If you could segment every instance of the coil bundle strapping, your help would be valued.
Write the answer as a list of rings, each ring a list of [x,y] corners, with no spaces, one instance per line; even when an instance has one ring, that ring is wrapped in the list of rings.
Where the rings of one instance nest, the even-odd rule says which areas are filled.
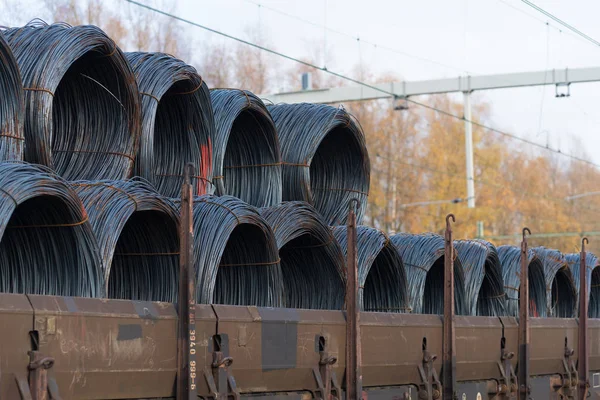
[[[399,233],[391,237],[391,242],[398,251],[402,258],[408,282],[409,296],[413,313],[426,314],[443,314],[444,296],[444,265],[445,255],[444,238],[438,235],[430,233],[417,235],[404,233]],[[464,272],[459,258],[455,256],[454,261],[454,280],[455,314],[460,315],[469,315],[466,300]]]
[[[1,96],[0,105],[0,161],[19,161],[23,160],[24,140],[23,126],[24,120],[24,101],[23,90],[20,73],[17,63],[8,44],[5,40],[0,30],[0,92]]]
[[[408,296],[407,282],[402,259],[386,234],[377,229],[365,226],[357,226],[358,281],[359,289],[358,298],[360,309],[364,311],[406,313],[411,311]],[[347,227],[343,226],[331,227],[335,237],[339,243],[346,258],[347,252]]]
[[[599,259],[592,253],[588,252],[586,254],[586,273],[587,285],[588,311],[588,316],[591,318],[600,318],[600,267]],[[579,311],[579,292],[581,287],[580,282],[580,263],[581,257],[580,253],[574,253],[570,254],[565,254],[565,258],[567,261],[572,272],[577,292],[576,306]],[[577,310],[577,315],[580,315]]]
[[[339,310],[343,308],[346,277],[345,260],[342,250],[328,227],[314,208],[306,202],[285,202],[276,206],[260,209],[261,213],[273,230],[278,245],[284,284],[286,301],[285,305],[290,308]]]
[[[69,184],[45,168],[29,164],[19,163],[0,163],[0,292],[66,296],[99,297],[104,296],[104,285],[98,248],[88,217],[80,200]]]
[[[125,54],[135,73],[141,95],[142,113],[142,132],[139,151],[136,161],[136,174],[150,181],[160,193],[168,197],[179,197],[185,164],[192,163],[198,173],[193,188],[195,194],[201,195],[212,191],[212,150],[211,139],[214,135],[214,119],[208,87],[194,68],[178,59],[166,54],[137,52]]]
[[[475,239],[477,240],[457,240],[453,242],[464,270],[465,280],[465,287],[467,299],[467,306],[469,310],[469,315],[488,316],[502,316],[506,315],[506,297],[504,287],[504,283],[500,261],[495,246],[488,242],[483,240]]]
[[[355,198],[361,202],[357,212],[357,223],[360,223],[366,209],[370,176],[370,164],[364,135],[362,129],[356,120],[342,108],[336,108],[326,105],[304,104],[281,104],[268,107],[278,131],[283,162],[283,200],[289,201],[296,200],[306,201],[311,204],[321,213],[328,224],[332,226],[346,224],[348,202]]]
[[[533,248],[533,250],[542,262],[543,266],[545,287],[546,287],[546,301],[548,309],[548,316],[559,318],[572,318],[576,316],[577,293],[572,273],[564,256],[560,251],[553,249],[549,249],[542,247]]]
[[[84,204],[101,252],[102,261],[107,297],[121,299],[173,302],[177,301],[179,257],[178,214],[175,205],[168,199],[162,196],[147,182],[140,180],[126,181],[79,181],[71,183]]]
[[[281,159],[278,138],[274,123],[266,107],[260,99],[249,91],[234,89],[214,89],[210,91],[215,118],[215,136],[212,141],[213,149],[213,181],[218,195],[232,195],[256,207],[267,207],[281,203]]]
[[[140,99],[135,77],[123,53],[103,31],[94,26],[81,26],[71,27],[65,24],[48,25],[40,21],[34,21],[23,27],[6,29],[3,33],[12,49],[21,71],[25,95],[25,160],[50,167],[67,180],[125,179],[131,175],[140,133]]]

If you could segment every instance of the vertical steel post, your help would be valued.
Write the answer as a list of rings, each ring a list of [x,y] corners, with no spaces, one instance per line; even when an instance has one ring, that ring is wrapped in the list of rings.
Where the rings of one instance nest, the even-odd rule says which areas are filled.
[[[475,206],[474,168],[473,143],[471,105],[471,91],[464,91],[464,110],[465,132],[465,141],[466,163],[467,194],[467,200],[468,208],[474,208]]]
[[[528,228],[523,228],[522,234],[521,253],[521,270],[519,294],[519,342],[518,365],[518,382],[520,387],[519,396],[519,400],[528,400],[530,390],[529,367],[529,340],[530,336],[529,325],[529,300],[528,252],[528,245],[525,232],[532,233]]]
[[[177,396],[177,400],[197,400],[197,386],[196,343],[195,320],[196,286],[195,272],[193,262],[193,200],[191,178],[194,174],[194,168],[192,164],[187,164],[185,168],[184,177],[181,194],[180,239],[180,259],[178,305],[179,316],[178,343]]]
[[[357,237],[356,214],[354,206],[359,204],[358,199],[352,199],[349,204],[349,211],[347,225],[347,267],[346,304],[346,318],[347,322],[346,333],[346,400],[357,400],[362,398],[361,346],[360,337],[359,315],[360,310],[358,306],[358,268],[357,245]]]
[[[587,289],[588,285],[587,280],[587,270],[585,244],[590,242],[585,236],[582,240],[580,259],[580,271],[579,316],[578,360],[579,382],[579,399],[582,400],[586,399],[589,386],[588,351],[587,329],[588,325],[588,302]]]
[[[455,223],[455,218],[453,214],[447,214],[446,219],[445,242],[444,286],[444,310],[443,333],[443,355],[442,374],[443,396],[443,400],[452,400],[456,398],[455,390],[456,386],[456,372],[455,331],[454,275],[454,252],[451,223],[450,225],[450,218]]]

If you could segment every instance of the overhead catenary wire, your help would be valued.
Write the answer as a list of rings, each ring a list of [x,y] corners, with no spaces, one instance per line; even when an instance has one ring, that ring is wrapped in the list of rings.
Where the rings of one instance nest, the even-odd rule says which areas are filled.
[[[389,237],[383,232],[377,229],[365,226],[357,226],[358,284],[358,296],[359,306],[362,311],[383,312],[406,313],[411,311],[408,294],[407,281],[401,258],[396,249],[391,245]],[[335,237],[342,249],[345,257],[347,256],[347,226],[337,226],[331,228]]]
[[[546,290],[546,300],[548,307],[548,316],[559,318],[573,318],[576,314],[577,293],[575,284],[572,273],[564,256],[560,251],[553,249],[549,249],[542,247],[537,247],[532,249],[541,260],[543,265]]]
[[[23,90],[19,68],[11,50],[0,30],[0,93],[2,93],[2,99],[0,102],[0,161],[19,161],[23,160],[24,140],[23,126],[24,122],[24,101]]]
[[[266,207],[278,204],[282,201],[281,188],[281,156],[276,128],[272,118],[263,102],[250,91],[235,89],[214,89],[210,92],[215,118],[215,135],[212,141],[213,149],[213,179],[217,194],[222,195],[226,194],[234,196],[256,207]]]
[[[41,167],[29,164],[4,162],[0,166],[0,292],[63,296],[104,297],[104,284],[99,253],[91,224],[80,200],[72,188],[61,178]]]
[[[12,49],[21,71],[25,93],[25,160],[50,167],[67,180],[125,179],[131,175],[140,133],[140,107],[139,94],[134,75],[123,53],[103,31],[93,25],[71,27],[65,24],[49,25],[36,19],[23,27],[6,29],[3,33]]]
[[[193,211],[194,223],[194,264],[197,276],[197,302],[207,304],[252,305],[270,307],[282,307],[284,303],[283,290],[284,286],[276,241],[272,230],[257,209],[232,196],[203,195],[194,199]]]
[[[521,251],[520,247],[508,245],[504,245],[497,248],[499,258],[502,269],[504,284],[506,295],[506,305],[507,315],[515,317],[519,317],[520,286],[521,282],[520,278],[521,274]],[[529,311],[529,315],[533,317],[548,317],[548,312],[544,267],[542,261],[531,248],[527,250],[528,264]]]
[[[342,108],[337,108],[325,105],[303,103],[303,104],[281,104],[268,107],[278,131],[283,163],[283,200],[289,201],[296,200],[306,201],[314,206],[321,214],[330,226],[346,224],[348,201],[356,198],[361,202],[357,212],[357,220],[359,224],[366,210],[370,181],[370,164],[364,134],[358,122]]]
[[[285,306],[290,308],[339,310],[343,309],[346,277],[346,264],[344,255],[340,246],[331,231],[322,218],[314,208],[305,202],[296,201],[294,202],[284,202],[276,206],[260,209],[261,214],[269,224],[275,235],[279,252],[285,292]]]
[[[489,242],[482,240],[477,239],[473,240],[457,240],[453,242],[464,270],[466,299],[470,315],[487,316],[502,316],[506,315],[506,296],[505,292],[501,266],[497,251],[494,245]]]
[[[587,279],[586,296],[588,299],[588,316],[591,318],[600,318],[600,262],[596,255],[590,252],[586,252],[586,281]],[[576,303],[577,311],[579,309],[579,294],[581,289],[580,278],[580,269],[581,253],[572,253],[570,254],[565,254],[565,258],[568,263],[572,273],[577,293]],[[579,315],[578,311],[575,315]]]
[[[136,52],[125,54],[135,73],[141,95],[142,115],[142,132],[139,150],[135,163],[135,173],[152,182],[158,191],[168,197],[177,197],[180,192],[185,165],[191,162],[198,173],[193,188],[194,194],[200,195],[212,192],[212,145],[211,140],[214,136],[214,117],[208,88],[195,68],[172,56],[162,53],[152,53]]]
[[[147,182],[138,179],[125,181],[79,181],[71,183],[84,204],[100,250],[107,297],[111,298],[135,300],[177,302],[179,259],[178,212],[173,202],[162,196]]]
[[[413,313],[424,314],[443,314],[444,298],[444,265],[445,255],[444,238],[436,234],[430,233],[416,235],[404,233],[400,233],[390,237],[391,242],[401,256],[406,273],[411,307]],[[459,315],[468,315],[469,310],[466,297],[464,272],[460,258],[454,257],[455,313]]]
[[[157,13],[227,38],[236,41],[289,60],[327,73],[337,77],[377,91],[395,97],[394,93],[378,87],[344,75],[342,74],[317,65],[285,54],[258,44],[237,37],[189,20],[144,4],[134,0],[124,0],[130,3]],[[471,120],[427,104],[406,98],[406,101],[452,118],[471,123],[472,125],[480,127],[501,135],[566,157],[596,167],[600,167],[600,164],[560,151],[524,138],[484,124],[475,120]]]

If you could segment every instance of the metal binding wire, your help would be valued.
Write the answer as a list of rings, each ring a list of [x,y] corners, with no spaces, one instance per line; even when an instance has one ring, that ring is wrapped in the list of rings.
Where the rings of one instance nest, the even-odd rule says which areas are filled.
[[[20,161],[23,159],[24,139],[23,127],[24,119],[24,103],[23,88],[19,68],[11,50],[4,38],[2,32],[0,32],[0,91],[2,99],[0,102],[0,161]]]
[[[343,308],[346,277],[345,259],[342,250],[330,230],[316,210],[306,202],[285,202],[273,207],[260,209],[261,213],[273,230],[279,251],[286,300],[285,305],[290,308],[339,310]]]
[[[173,202],[162,196],[147,182],[140,180],[126,181],[80,181],[71,183],[84,204],[100,249],[107,296],[111,298],[151,301],[177,302],[179,259],[178,212]]]
[[[48,25],[38,20],[20,28],[10,28],[3,32],[12,49],[21,71],[25,93],[25,160],[51,167],[66,180],[125,179],[133,172],[133,160],[136,153],[140,134],[140,105],[139,94],[134,74],[121,51],[105,33],[95,26],[81,26],[71,27],[65,24]]]
[[[278,138],[272,118],[263,102],[251,92],[237,89],[214,89],[210,91],[215,118],[215,135],[213,141],[213,158],[214,184],[218,195],[232,195],[256,207],[267,207],[281,203],[281,159]]]
[[[380,230],[365,226],[357,226],[358,279],[359,289],[358,297],[361,310],[366,311],[403,313],[411,311],[407,286],[407,279],[403,266],[403,262],[395,247],[390,244],[390,239]],[[331,228],[344,253],[345,258],[347,255],[347,226],[337,226]]]
[[[168,197],[178,197],[181,189],[184,168],[187,163],[192,163],[199,173],[194,186],[194,193],[199,195],[212,192],[212,150],[211,139],[214,135],[214,117],[208,87],[194,68],[180,60],[163,53],[150,53],[136,52],[124,54],[134,70],[142,97],[142,133],[139,151],[136,161],[136,174],[149,180],[160,193]]]
[[[444,284],[444,262],[445,258],[444,237],[431,233],[417,235],[404,233],[399,233],[390,238],[392,243],[402,258],[407,277],[410,302],[413,313],[424,314],[443,314],[444,298],[443,292]],[[466,299],[464,271],[459,258],[454,257],[455,311],[456,315],[468,315],[469,310],[467,306]]]
[[[502,270],[504,285],[506,296],[506,308],[508,316],[519,317],[519,298],[521,269],[521,249],[517,246],[504,245],[498,247],[497,250]],[[542,261],[535,253],[532,249],[528,249],[528,275],[530,304],[529,305],[529,314],[533,317],[547,317],[548,308],[547,304],[544,268]]]
[[[462,265],[464,269],[467,306],[469,310],[469,315],[488,316],[502,316],[506,315],[506,299],[500,262],[495,246],[488,242],[483,240],[476,239],[474,240],[460,240],[454,241],[454,245]]]
[[[546,299],[548,307],[548,316],[558,318],[572,318],[576,316],[577,292],[572,273],[564,256],[560,251],[553,249],[549,249],[542,247],[537,247],[532,249],[542,262],[544,269],[544,277],[546,289]]]
[[[347,205],[351,198],[357,198],[361,205],[357,211],[357,224],[361,221],[366,209],[370,175],[370,164],[364,135],[358,122],[342,108],[336,108],[326,105],[304,104],[281,104],[268,107],[278,131],[283,162],[283,200],[301,200],[310,203],[321,213],[328,224],[333,226],[346,224]]]
[[[37,166],[23,163],[5,163],[0,164],[0,292],[66,296],[104,297],[104,284],[99,253],[91,225],[81,202],[67,182]]]
[[[588,309],[588,316],[591,318],[600,318],[600,267],[600,263],[597,257],[592,253],[586,251],[586,271],[588,287],[587,286]],[[579,305],[580,281],[580,253],[573,253],[569,254],[565,254],[565,258],[571,270],[577,292],[576,305],[577,310],[576,315],[579,315]]]

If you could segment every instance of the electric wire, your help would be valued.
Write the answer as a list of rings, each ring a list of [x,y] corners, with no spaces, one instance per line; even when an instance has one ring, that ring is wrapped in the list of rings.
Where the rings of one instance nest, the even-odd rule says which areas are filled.
[[[5,29],[3,33],[12,49],[21,71],[25,93],[25,108],[24,131],[26,143],[24,156],[26,161],[50,167],[67,180],[125,179],[131,175],[140,133],[140,99],[135,77],[123,53],[103,31],[94,26],[70,26],[66,24],[48,25],[38,19],[22,27]]]
[[[104,284],[98,247],[86,211],[77,195],[67,182],[43,167],[24,163],[0,162],[0,292],[63,296],[96,297],[104,297]]]
[[[215,117],[215,135],[212,141],[213,157],[214,184],[218,195],[232,195],[256,207],[267,207],[281,203],[282,198],[282,176],[281,156],[277,132],[272,118],[263,102],[250,91],[235,89],[212,89],[210,93]]]
[[[594,253],[586,252],[586,279],[587,283],[586,292],[586,296],[588,300],[588,316],[591,318],[600,318],[600,267],[600,262]],[[581,253],[572,253],[570,254],[565,254],[565,258],[568,263],[571,270],[577,292],[576,303],[577,310],[576,315],[579,315],[579,299],[581,287],[580,276],[580,267]]]
[[[390,237],[391,244],[395,247],[402,258],[407,277],[410,303],[413,313],[422,314],[443,314],[444,300],[444,274],[445,252],[445,239],[439,235],[431,233],[417,234],[399,233]],[[454,285],[455,311],[456,315],[469,315],[466,296],[464,270],[460,260],[454,251]]]
[[[162,196],[148,182],[138,179],[123,181],[77,181],[71,183],[84,205],[95,235],[100,251],[107,296],[109,298],[149,301],[177,302],[179,263],[179,251],[178,212],[173,202]]]
[[[195,68],[172,56],[162,53],[136,53],[124,53],[135,74],[141,95],[142,117],[142,132],[139,150],[135,163],[135,174],[150,181],[160,193],[168,197],[178,197],[181,189],[185,164],[192,163],[199,176],[194,177],[193,193],[199,195],[212,192],[212,147],[211,140],[214,136],[214,119],[211,100],[208,88]]]
[[[357,226],[357,236],[358,282],[358,299],[360,310],[364,311],[379,312],[406,313],[411,311],[409,300],[406,275],[404,269],[402,259],[395,248],[391,245],[389,237],[383,232],[377,229],[365,226]],[[347,257],[347,226],[337,226],[331,228],[336,239],[340,245],[345,257]]]
[[[343,310],[346,278],[346,269],[345,258],[341,248],[331,231],[322,218],[314,208],[305,202],[296,201],[294,202],[284,202],[279,205],[260,209],[261,214],[269,224],[275,235],[279,252],[286,301],[285,306],[289,308]]]
[[[558,318],[574,318],[576,315],[576,307],[577,291],[572,273],[564,256],[560,251],[553,249],[549,249],[542,247],[536,247],[532,249],[542,262],[543,266],[545,286],[546,288],[546,302],[548,306],[548,316]]]
[[[342,107],[337,108],[326,105],[302,103],[302,104],[281,104],[268,107],[278,131],[283,163],[283,201],[299,200],[307,202],[315,207],[330,226],[346,224],[348,202],[352,199],[358,199],[360,203],[357,212],[357,224],[361,221],[366,209],[370,182],[370,163],[364,134],[357,120]]]
[[[0,93],[2,93],[2,99],[0,102],[0,161],[19,161],[23,160],[24,140],[23,126],[24,120],[24,98],[20,72],[18,66],[11,49],[0,31]]]

